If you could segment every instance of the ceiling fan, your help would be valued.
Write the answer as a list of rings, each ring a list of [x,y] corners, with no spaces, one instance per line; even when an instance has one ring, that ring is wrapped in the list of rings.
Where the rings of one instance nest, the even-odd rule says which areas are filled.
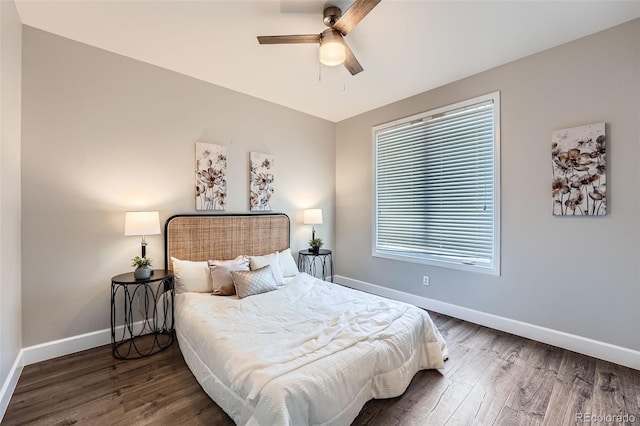
[[[382,0],[357,0],[343,15],[339,7],[329,6],[324,9],[323,20],[328,29],[319,34],[264,36],[257,36],[259,44],[283,44],[320,43],[320,62],[326,65],[333,66],[343,64],[352,75],[358,74],[363,68],[347,45],[343,38]]]

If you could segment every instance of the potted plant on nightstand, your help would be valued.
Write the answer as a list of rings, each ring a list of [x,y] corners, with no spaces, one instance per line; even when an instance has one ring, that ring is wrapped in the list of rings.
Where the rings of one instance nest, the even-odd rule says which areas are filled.
[[[152,270],[151,268],[152,260],[149,258],[137,256],[132,259],[132,266],[135,266],[136,268],[134,272],[135,279],[149,279],[151,275]]]
[[[310,248],[310,252],[317,254],[319,253],[319,249],[323,246],[323,242],[321,238],[314,238],[309,241]]]

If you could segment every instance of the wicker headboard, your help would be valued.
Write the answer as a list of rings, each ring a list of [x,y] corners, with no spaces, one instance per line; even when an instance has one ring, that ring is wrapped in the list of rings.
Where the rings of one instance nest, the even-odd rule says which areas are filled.
[[[212,259],[226,260],[235,258],[240,255],[261,255],[284,250],[290,246],[290,221],[288,216],[284,214],[233,214],[231,215],[178,215],[170,217],[165,223],[165,269],[171,269],[170,257],[174,257],[182,260],[201,261]]]

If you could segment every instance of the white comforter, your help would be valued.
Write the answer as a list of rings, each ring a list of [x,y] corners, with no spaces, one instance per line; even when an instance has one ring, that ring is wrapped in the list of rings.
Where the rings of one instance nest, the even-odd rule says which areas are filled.
[[[204,389],[238,424],[263,425],[350,424],[366,401],[372,398],[396,397],[404,392],[414,374],[423,368],[443,368],[446,355],[446,344],[426,312],[413,306],[371,295],[315,279],[306,274],[301,274],[279,290],[240,299],[197,293],[176,294],[176,332],[185,360]]]

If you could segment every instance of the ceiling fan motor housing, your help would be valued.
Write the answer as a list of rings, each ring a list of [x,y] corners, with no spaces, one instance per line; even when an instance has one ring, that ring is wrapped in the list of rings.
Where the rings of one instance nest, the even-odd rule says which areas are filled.
[[[342,15],[340,8],[334,6],[330,6],[325,8],[323,14],[323,21],[326,26],[332,27]]]

